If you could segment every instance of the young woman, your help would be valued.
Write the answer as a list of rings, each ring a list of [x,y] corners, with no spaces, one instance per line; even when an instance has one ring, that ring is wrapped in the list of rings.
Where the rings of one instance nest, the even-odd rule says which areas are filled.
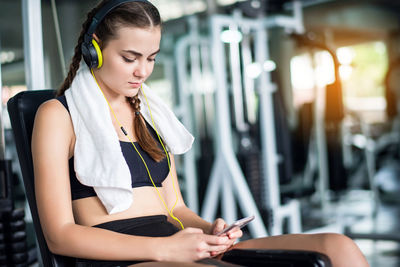
[[[173,155],[166,156],[152,124],[146,121],[140,108],[140,93],[144,88],[143,84],[153,71],[155,58],[159,50],[161,34],[161,21],[157,9],[148,1],[102,1],[89,13],[82,29],[68,75],[58,92],[58,97],[41,105],[36,115],[32,144],[37,204],[43,231],[49,248],[53,253],[77,258],[77,262],[87,262],[95,266],[109,266],[135,264],[143,265],[200,266],[199,260],[210,259],[221,259],[226,251],[233,248],[296,249],[317,251],[326,254],[335,266],[369,266],[358,248],[348,237],[336,234],[320,234],[312,235],[298,234],[268,237],[235,243],[242,235],[242,231],[236,228],[221,236],[212,235],[226,227],[226,222],[220,218],[211,223],[204,220],[186,207],[179,190]],[[93,110],[80,116],[90,116],[87,124],[102,127],[109,119],[112,130],[103,137],[115,136],[110,142],[117,140],[129,171],[129,199],[125,207],[116,208],[118,204],[106,204],[122,197],[123,193],[104,193],[97,183],[83,182],[92,179],[85,176],[84,171],[97,175],[97,167],[85,163],[81,154],[87,153],[86,146],[92,141],[81,136],[85,128],[74,117],[74,109],[87,108],[83,98]],[[99,168],[117,169],[112,160],[113,156],[104,152],[101,139],[91,148],[99,149],[100,153],[95,152],[94,160],[100,158],[105,159]],[[93,63],[87,49],[93,39],[94,50],[102,55]],[[99,116],[96,111],[106,110],[106,116],[96,123]],[[113,176],[105,178],[109,184],[120,178]],[[79,97],[80,90],[86,88],[89,95]],[[105,98],[101,101],[93,102],[95,94]],[[75,97],[68,98],[68,92],[75,90]],[[116,5],[111,9],[104,11],[105,5]],[[89,68],[82,60],[82,51]],[[148,167],[152,181],[145,169]],[[173,215],[170,211],[174,205]]]

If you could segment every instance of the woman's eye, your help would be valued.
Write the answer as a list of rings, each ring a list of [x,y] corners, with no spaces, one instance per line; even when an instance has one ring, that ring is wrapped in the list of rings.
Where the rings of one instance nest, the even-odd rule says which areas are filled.
[[[153,62],[157,61],[156,60],[155,58],[149,58],[148,61]]]
[[[135,59],[130,59],[126,57],[123,56],[123,60],[126,62],[131,63],[135,61]]]

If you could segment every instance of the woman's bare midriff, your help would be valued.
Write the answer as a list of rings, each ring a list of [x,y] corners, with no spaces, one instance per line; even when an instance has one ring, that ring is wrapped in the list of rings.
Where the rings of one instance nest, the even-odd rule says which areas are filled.
[[[161,214],[166,215],[168,214],[157,193],[155,187],[146,186],[144,187],[133,188],[133,201],[131,207],[125,211],[109,215],[104,207],[98,197],[90,197],[74,200],[72,204],[75,221],[78,225],[91,226],[110,221],[144,216],[157,215]],[[163,198],[163,188],[158,188]]]

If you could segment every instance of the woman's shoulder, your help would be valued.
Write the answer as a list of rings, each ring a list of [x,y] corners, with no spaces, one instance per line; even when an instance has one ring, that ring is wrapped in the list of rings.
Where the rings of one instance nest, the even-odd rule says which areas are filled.
[[[67,147],[70,154],[72,150],[75,138],[75,136],[72,121],[68,112],[61,102],[56,99],[51,99],[41,104],[38,109],[36,115],[34,124],[33,137],[33,143],[40,143],[43,141],[47,144],[52,144],[57,147],[61,147],[63,143]]]
[[[54,132],[61,128],[64,130],[67,128],[72,128],[72,124],[70,116],[68,111],[64,105],[60,101],[56,99],[52,99],[44,102],[38,108],[35,120],[35,124],[39,123],[41,125],[48,125],[44,127],[52,127]]]
[[[56,116],[68,115],[69,117],[69,113],[68,111],[64,105],[60,100],[55,98],[56,99],[51,99],[44,102],[40,105],[37,111],[37,115]]]

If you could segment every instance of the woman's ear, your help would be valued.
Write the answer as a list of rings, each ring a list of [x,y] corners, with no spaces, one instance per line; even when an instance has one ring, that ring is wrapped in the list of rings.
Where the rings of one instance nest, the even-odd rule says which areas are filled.
[[[100,40],[96,34],[94,33],[93,32],[92,36],[95,41],[100,44]]]

